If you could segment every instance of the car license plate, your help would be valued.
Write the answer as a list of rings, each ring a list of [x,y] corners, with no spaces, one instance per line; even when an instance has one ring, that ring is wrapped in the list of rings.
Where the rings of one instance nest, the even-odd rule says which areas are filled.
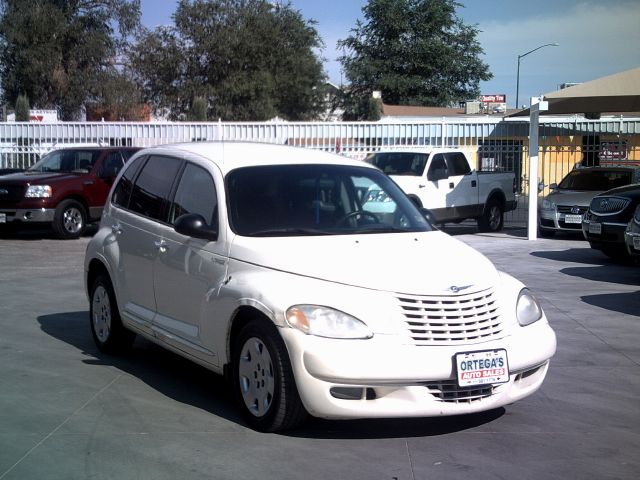
[[[565,215],[565,223],[576,224],[580,224],[582,220],[582,217],[583,216],[575,214],[577,215]]]
[[[633,237],[633,248],[637,250],[640,250],[640,237],[636,236],[637,237]]]
[[[0,223],[6,223],[6,214],[4,213],[0,213]]]
[[[598,235],[602,233],[602,224],[600,223],[594,222],[590,222],[588,228],[588,232],[594,234],[598,234]]]
[[[455,357],[457,372],[457,381],[459,387],[463,387],[479,385],[505,383],[509,381],[509,374],[507,352],[504,348],[494,350],[457,353]]]

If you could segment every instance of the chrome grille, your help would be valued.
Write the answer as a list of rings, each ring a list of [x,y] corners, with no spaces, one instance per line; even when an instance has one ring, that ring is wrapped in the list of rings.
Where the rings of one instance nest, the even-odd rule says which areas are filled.
[[[629,199],[617,197],[595,197],[592,201],[590,207],[590,211],[594,213],[601,214],[614,214],[619,212],[623,210],[630,203]]]
[[[559,213],[570,214],[584,214],[587,210],[589,208],[582,206],[575,206],[561,205],[557,205],[557,210]]]
[[[421,296],[399,295],[397,297],[409,335],[416,345],[427,345],[462,344],[470,341],[487,340],[498,337],[503,332],[503,327],[497,299],[492,288],[474,293],[461,295],[435,296]]]
[[[489,397],[493,394],[496,387],[493,385],[482,385],[471,387],[459,387],[454,380],[427,382],[425,385],[431,395],[444,402],[453,403],[471,403],[480,401],[485,398]]]

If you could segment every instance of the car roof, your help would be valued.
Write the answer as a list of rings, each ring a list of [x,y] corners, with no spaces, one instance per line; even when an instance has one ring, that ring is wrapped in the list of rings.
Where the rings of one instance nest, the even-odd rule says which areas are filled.
[[[637,166],[630,166],[617,165],[613,166],[601,166],[581,167],[577,167],[572,170],[568,173],[580,172],[603,171],[603,170],[610,171],[633,171],[637,169]]]
[[[256,142],[214,141],[212,142],[196,142],[164,145],[145,149],[137,155],[151,154],[188,156],[193,155],[210,161],[217,165],[224,175],[237,168],[252,166],[307,164],[323,164],[348,165],[376,169],[362,161],[331,153],[307,148]]]
[[[390,147],[373,152],[370,153],[377,154],[381,153],[385,154],[392,153],[417,153],[430,154],[436,152],[458,152],[462,150],[460,149],[452,147],[419,146],[401,146],[399,147]]]
[[[640,183],[635,183],[615,188],[599,194],[598,197],[607,196],[621,196],[631,198],[636,198],[640,197]]]

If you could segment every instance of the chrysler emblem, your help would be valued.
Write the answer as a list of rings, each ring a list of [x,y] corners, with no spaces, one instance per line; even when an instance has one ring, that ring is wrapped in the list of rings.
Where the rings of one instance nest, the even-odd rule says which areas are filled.
[[[461,286],[457,286],[453,285],[455,286],[451,286],[447,289],[449,290],[453,293],[457,293],[472,286],[472,285]]]
[[[9,193],[8,190],[4,189],[0,189],[0,194],[5,195]]]

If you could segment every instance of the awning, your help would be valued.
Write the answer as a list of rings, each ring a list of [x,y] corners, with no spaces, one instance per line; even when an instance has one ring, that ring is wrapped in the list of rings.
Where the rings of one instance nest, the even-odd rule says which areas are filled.
[[[548,102],[548,110],[539,113],[543,115],[581,114],[597,113],[601,114],[610,113],[640,112],[640,67],[608,76],[542,95],[543,99]],[[511,117],[530,116],[530,109],[526,109],[510,115]]]

